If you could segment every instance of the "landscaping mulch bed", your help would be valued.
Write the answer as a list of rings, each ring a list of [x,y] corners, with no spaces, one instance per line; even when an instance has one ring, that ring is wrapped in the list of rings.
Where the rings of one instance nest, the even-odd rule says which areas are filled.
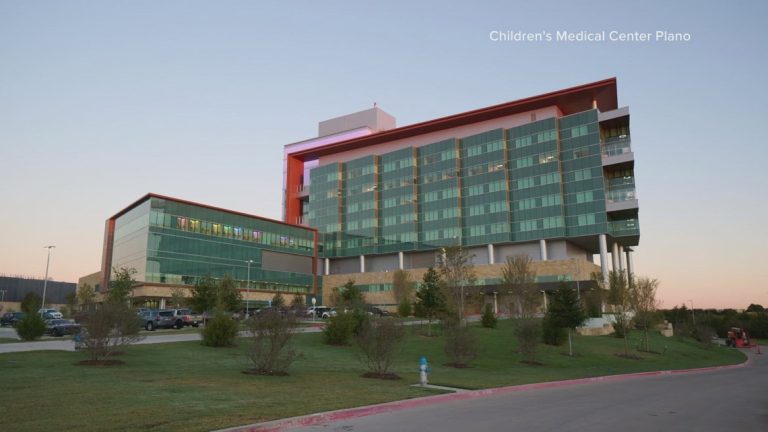
[[[460,369],[469,368],[473,367],[468,364],[462,363],[445,363],[444,366],[449,367]]]
[[[254,369],[249,369],[242,372],[244,374],[250,375],[271,376],[289,376],[289,373],[288,373],[284,371],[265,371]]]
[[[393,373],[381,373],[367,372],[363,374],[362,373],[361,377],[367,378],[387,380],[399,380],[403,379],[399,376]]]
[[[640,356],[631,354],[615,353],[617,354],[613,354],[617,357],[633,360],[640,360],[644,359]]]
[[[84,360],[74,363],[74,365],[83,366],[113,366],[122,365],[126,363],[121,360],[108,359],[106,360]]]

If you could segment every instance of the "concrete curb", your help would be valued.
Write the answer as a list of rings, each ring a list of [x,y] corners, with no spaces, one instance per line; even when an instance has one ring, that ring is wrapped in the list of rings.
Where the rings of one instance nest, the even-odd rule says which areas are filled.
[[[344,409],[254,424],[224,429],[217,432],[274,432],[283,431],[291,428],[304,427],[344,420],[400,411],[450,402],[459,401],[532,390],[564,387],[597,382],[611,382],[657,376],[712,372],[746,367],[752,359],[748,356],[746,361],[735,365],[718,366],[690,369],[656,371],[604,376],[519,385],[461,392],[396,401],[354,408]]]

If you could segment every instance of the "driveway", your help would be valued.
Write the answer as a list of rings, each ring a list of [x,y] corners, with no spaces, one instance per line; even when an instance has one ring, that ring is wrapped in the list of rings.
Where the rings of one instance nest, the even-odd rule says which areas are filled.
[[[733,431],[768,431],[768,355],[752,354],[748,366],[715,371],[660,375],[648,377],[601,381],[551,388],[543,388],[409,409],[289,430],[305,432],[314,431],[371,431],[457,432],[462,431],[603,431],[616,432],[685,431],[708,432]]]

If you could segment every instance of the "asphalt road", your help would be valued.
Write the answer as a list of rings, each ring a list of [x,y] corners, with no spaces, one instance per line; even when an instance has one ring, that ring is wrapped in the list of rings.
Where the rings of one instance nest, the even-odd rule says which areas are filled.
[[[555,388],[533,390],[448,403],[291,430],[298,431],[342,431],[346,432],[407,431],[425,432],[482,431],[601,431],[620,432],[685,431],[708,432],[733,431],[768,431],[768,354],[752,355],[750,364],[744,367],[718,371],[636,378],[620,381],[606,381]]]

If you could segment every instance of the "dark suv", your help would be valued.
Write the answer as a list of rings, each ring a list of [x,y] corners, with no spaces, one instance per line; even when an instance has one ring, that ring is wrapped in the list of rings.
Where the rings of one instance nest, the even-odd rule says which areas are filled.
[[[142,319],[144,323],[143,326],[147,331],[153,331],[158,328],[173,328],[177,322],[174,314],[174,310],[169,310],[151,311],[140,312],[139,315]]]
[[[27,314],[23,312],[8,312],[0,318],[0,326],[6,326],[11,325],[9,326],[15,327],[18,321],[22,320]]]

